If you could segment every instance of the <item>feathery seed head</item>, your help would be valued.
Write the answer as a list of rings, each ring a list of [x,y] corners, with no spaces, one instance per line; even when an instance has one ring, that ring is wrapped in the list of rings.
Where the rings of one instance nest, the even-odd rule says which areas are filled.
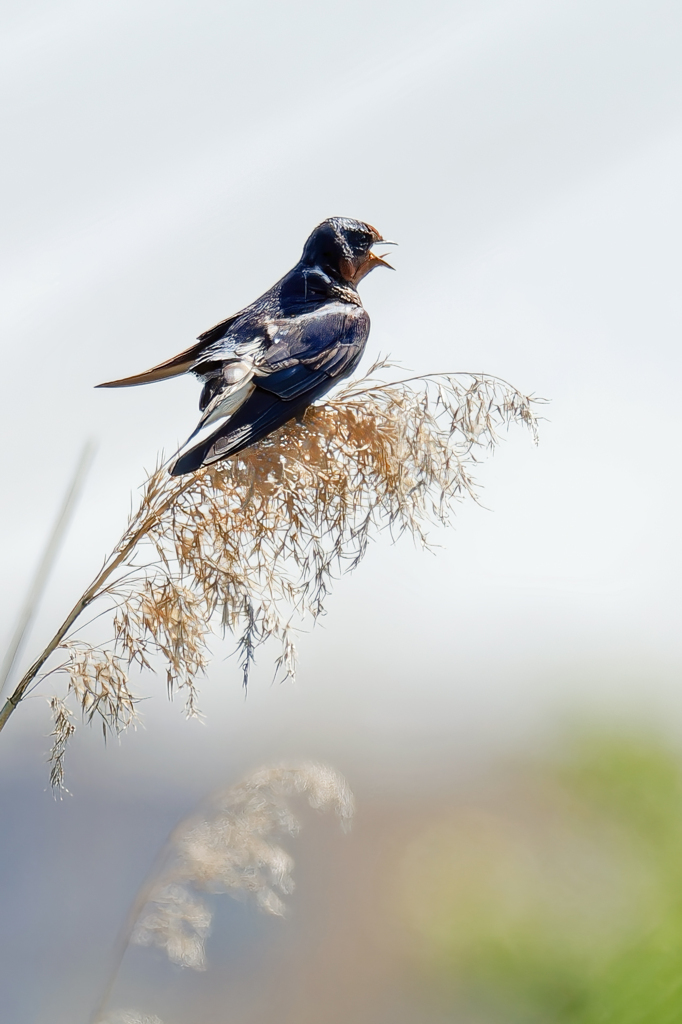
[[[532,400],[499,379],[479,374],[435,374],[385,384],[375,376],[391,364],[379,360],[363,378],[349,384],[323,405],[310,406],[301,421],[293,421],[235,458],[203,468],[189,477],[170,477],[163,466],[148,477],[140,504],[110,559],[117,569],[87,600],[108,599],[113,606],[113,647],[107,652],[72,637],[63,643],[70,692],[87,721],[101,719],[104,731],[119,732],[136,721],[136,700],[129,688],[128,669],[132,663],[149,670],[160,659],[165,667],[168,692],[184,691],[188,715],[198,715],[197,681],[207,668],[211,630],[219,627],[234,634],[245,686],[259,646],[272,637],[281,645],[275,672],[293,677],[296,658],[294,640],[296,625],[322,616],[333,578],[359,565],[371,539],[384,529],[395,539],[405,533],[426,546],[429,525],[448,523],[459,500],[476,497],[473,471],[481,456],[495,448],[501,430],[516,422],[528,427],[537,442],[537,423]],[[52,779],[61,785],[64,748],[70,735],[63,701],[52,704],[56,719]]]

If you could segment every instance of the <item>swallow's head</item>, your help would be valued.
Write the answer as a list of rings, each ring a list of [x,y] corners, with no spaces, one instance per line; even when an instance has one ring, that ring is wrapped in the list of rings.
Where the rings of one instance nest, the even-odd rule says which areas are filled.
[[[314,265],[354,286],[375,267],[380,265],[393,269],[382,256],[372,252],[372,247],[377,244],[395,244],[384,240],[379,232],[372,225],[349,218],[334,217],[323,222],[315,228],[307,240],[302,257],[302,262],[310,266]]]

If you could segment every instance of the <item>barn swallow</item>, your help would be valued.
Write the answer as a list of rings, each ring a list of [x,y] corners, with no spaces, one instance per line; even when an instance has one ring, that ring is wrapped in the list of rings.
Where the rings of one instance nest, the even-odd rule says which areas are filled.
[[[169,472],[177,477],[240,452],[269,435],[353,372],[363,354],[371,324],[357,292],[357,284],[376,266],[393,267],[371,249],[378,243],[389,244],[373,226],[353,219],[333,217],[317,226],[306,241],[300,261],[279,281],[247,307],[199,335],[197,343],[171,359],[138,375],[105,383],[98,387],[124,387],[154,382],[190,372],[204,382],[199,405],[202,414],[198,426],[178,454]]]

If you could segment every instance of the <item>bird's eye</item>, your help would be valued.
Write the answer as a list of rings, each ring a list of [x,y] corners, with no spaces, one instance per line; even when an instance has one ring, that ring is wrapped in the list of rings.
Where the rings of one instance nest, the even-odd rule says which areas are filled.
[[[354,231],[349,237],[349,241],[352,247],[356,251],[362,251],[368,249],[372,243],[372,236],[368,232],[360,231]]]

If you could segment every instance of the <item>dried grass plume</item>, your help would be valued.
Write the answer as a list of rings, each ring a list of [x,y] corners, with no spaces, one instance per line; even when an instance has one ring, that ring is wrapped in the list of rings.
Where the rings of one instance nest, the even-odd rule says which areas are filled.
[[[276,916],[285,913],[284,897],[293,893],[293,859],[280,844],[281,840],[298,834],[301,824],[290,806],[292,798],[303,796],[314,810],[334,812],[345,831],[349,828],[355,809],[354,799],[345,779],[330,766],[315,762],[260,768],[238,784],[216,794],[193,815],[180,823],[171,835],[160,866],[138,896],[119,950],[118,962],[106,994],[95,1018],[98,1024],[134,1024],[148,1020],[133,1014],[102,1018],[121,961],[129,944],[161,948],[172,963],[197,970],[206,969],[205,941],[211,931],[212,909],[206,899],[206,894],[228,894],[236,898],[252,898],[259,909]]]
[[[280,644],[275,666],[281,677],[295,674],[295,628],[322,615],[333,578],[359,565],[371,539],[384,529],[395,539],[405,533],[426,545],[429,525],[448,522],[458,501],[477,495],[473,475],[477,462],[497,446],[501,432],[516,422],[528,428],[537,441],[537,423],[532,400],[498,378],[480,374],[433,374],[384,384],[377,376],[391,365],[381,360],[361,379],[347,385],[325,404],[309,407],[301,421],[292,421],[252,449],[186,477],[171,478],[163,466],[151,474],[144,487],[140,504],[108,560],[0,711],[0,728],[45,675],[60,672],[66,679],[66,691],[52,698],[54,724],[51,776],[53,785],[62,785],[64,750],[74,730],[74,709],[88,722],[99,722],[104,732],[116,734],[137,721],[137,699],[130,686],[130,666],[152,669],[163,664],[168,692],[184,694],[188,715],[198,714],[198,681],[208,665],[211,633],[217,628],[234,634],[245,685],[258,647],[269,638]],[[111,612],[112,634],[108,645],[89,644],[82,630],[82,613],[99,604],[98,616]]]
[[[123,1010],[114,1013],[99,1021],[98,1024],[163,1024],[163,1022],[158,1016],[154,1015],[141,1014],[134,1010]]]

